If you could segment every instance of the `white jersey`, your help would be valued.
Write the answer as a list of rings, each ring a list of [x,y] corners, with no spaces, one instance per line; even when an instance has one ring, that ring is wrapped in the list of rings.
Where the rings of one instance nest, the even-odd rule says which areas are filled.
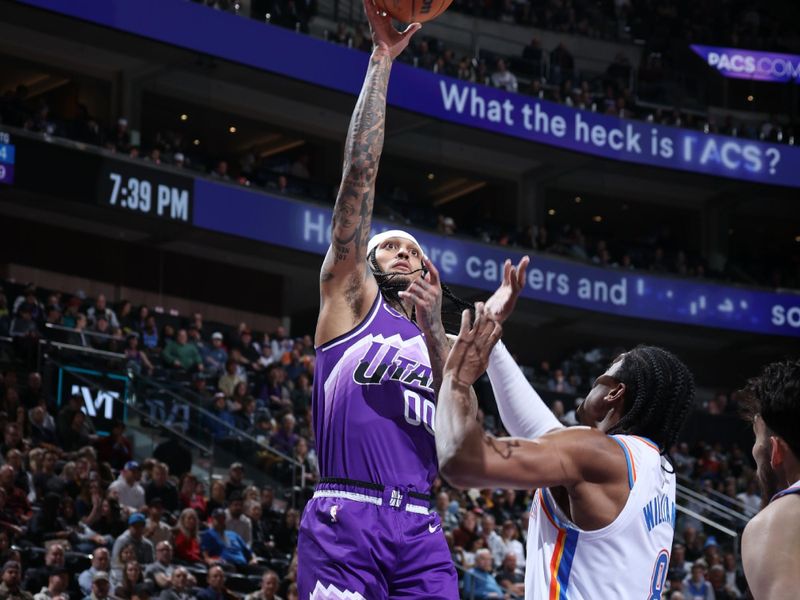
[[[557,505],[548,489],[540,489],[534,494],[528,531],[525,594],[526,600],[660,600],[664,589],[674,532],[676,479],[672,469],[655,444],[645,438],[627,435],[612,436],[622,449],[627,461],[630,493],[623,510],[611,524],[599,530],[583,531],[568,519]]]

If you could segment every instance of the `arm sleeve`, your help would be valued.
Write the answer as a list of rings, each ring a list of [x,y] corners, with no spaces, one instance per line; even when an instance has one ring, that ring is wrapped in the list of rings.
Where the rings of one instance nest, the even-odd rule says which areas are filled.
[[[502,342],[498,341],[490,356],[489,366],[487,370],[503,424],[511,436],[527,439],[533,439],[555,429],[563,428],[563,425],[559,422],[527,380]]]

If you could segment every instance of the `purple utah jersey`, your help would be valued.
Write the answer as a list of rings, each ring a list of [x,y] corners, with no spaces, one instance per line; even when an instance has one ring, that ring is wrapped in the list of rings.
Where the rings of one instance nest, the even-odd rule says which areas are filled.
[[[388,305],[379,291],[367,317],[353,330],[318,347],[314,374],[313,415],[320,474],[322,478],[343,478],[374,483],[403,485],[420,492],[428,492],[438,471],[434,434],[435,405],[430,362],[424,336],[417,326]]]

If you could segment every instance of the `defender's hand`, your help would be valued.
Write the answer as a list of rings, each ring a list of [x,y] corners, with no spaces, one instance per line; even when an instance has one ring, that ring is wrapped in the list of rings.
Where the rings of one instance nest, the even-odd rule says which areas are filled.
[[[485,309],[490,318],[500,323],[504,323],[513,311],[516,302],[524,286],[527,267],[530,261],[529,256],[524,256],[516,267],[512,266],[511,260],[507,259],[504,264],[503,280],[500,286],[492,296],[485,302]]]
[[[475,321],[471,324],[470,310],[463,310],[460,332],[444,366],[444,376],[452,378],[456,383],[466,386],[471,386],[487,369],[491,350],[500,338],[502,334],[502,326],[488,316],[483,303],[477,303],[475,311]]]
[[[438,270],[428,258],[424,257],[422,262],[428,272],[410,284],[407,290],[400,292],[400,297],[412,299],[415,306],[417,323],[426,335],[437,332],[439,327],[443,328],[441,321],[442,289]]]
[[[364,8],[370,27],[374,49],[376,51],[387,52],[392,61],[404,51],[414,33],[421,28],[421,23],[412,23],[401,33],[394,28],[391,21],[391,17],[378,9],[372,0],[364,0]]]

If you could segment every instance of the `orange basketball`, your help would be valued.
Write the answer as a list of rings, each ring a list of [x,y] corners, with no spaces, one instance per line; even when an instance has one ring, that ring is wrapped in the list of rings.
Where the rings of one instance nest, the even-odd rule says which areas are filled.
[[[405,23],[419,22],[421,23],[429,21],[437,17],[445,11],[453,0],[375,0],[375,4],[378,9],[386,12],[396,20]]]

